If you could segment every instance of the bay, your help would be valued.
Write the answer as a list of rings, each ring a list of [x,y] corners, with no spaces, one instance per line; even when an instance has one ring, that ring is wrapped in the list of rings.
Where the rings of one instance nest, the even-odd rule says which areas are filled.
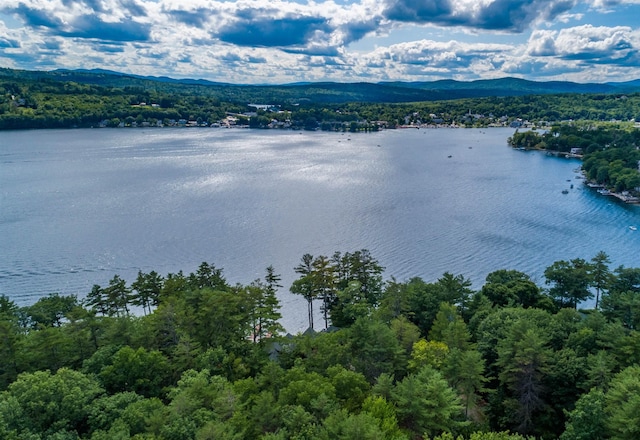
[[[557,259],[592,258],[600,249],[610,255],[612,266],[639,267],[640,232],[629,230],[630,225],[640,226],[640,207],[622,204],[585,187],[575,171],[581,162],[511,149],[505,144],[513,129],[407,129],[365,134],[194,128],[188,129],[91,129],[0,132],[0,293],[25,306],[52,292],[85,296],[94,284],[105,286],[116,273],[131,283],[139,270],[163,273],[193,272],[203,260],[222,268],[229,283],[247,283],[264,276],[266,267],[271,264],[282,277],[280,293],[284,326],[293,333],[306,327],[306,303],[287,291],[296,276],[293,270],[304,253],[330,256],[335,251],[369,249],[385,268],[385,277],[404,281],[416,275],[433,282],[446,271],[467,276],[478,289],[488,273],[501,268],[523,270],[544,286],[543,270]]]

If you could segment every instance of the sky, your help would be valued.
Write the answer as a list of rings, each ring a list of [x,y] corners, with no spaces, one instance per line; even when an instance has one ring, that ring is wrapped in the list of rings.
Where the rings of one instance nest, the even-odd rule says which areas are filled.
[[[200,79],[238,84],[274,84],[327,81],[350,82],[470,80],[514,77],[539,81],[562,80],[580,82],[621,82],[640,78],[640,0],[333,0],[329,1],[273,0],[0,0],[0,67],[30,70],[79,69],[105,69],[130,74]]]

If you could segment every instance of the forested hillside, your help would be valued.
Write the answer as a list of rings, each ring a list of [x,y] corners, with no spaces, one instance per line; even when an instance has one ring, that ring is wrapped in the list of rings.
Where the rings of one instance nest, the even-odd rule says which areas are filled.
[[[194,126],[216,125],[229,115],[240,118],[240,123],[259,128],[267,127],[356,131],[395,127],[408,124],[438,124],[468,126],[504,125],[520,120],[542,123],[573,119],[633,121],[639,117],[640,97],[636,83],[610,84],[540,83],[514,79],[470,82],[396,83],[379,84],[363,83],[319,83],[271,86],[247,86],[211,83],[203,81],[128,76],[111,72],[58,71],[52,72],[35,72],[0,69],[0,129],[93,127],[106,126],[160,126],[175,125],[176,121],[191,121]],[[258,103],[259,108],[247,106]]]
[[[536,285],[526,273],[504,269],[489,274],[482,288],[475,292],[464,276],[447,273],[432,281],[415,278],[402,282],[384,276],[384,269],[367,250],[323,256],[304,255],[295,270],[300,277],[286,288],[306,299],[310,309],[320,307],[323,319],[302,335],[286,335],[278,323],[280,278],[275,268],[268,267],[263,278],[244,285],[229,286],[221,269],[205,262],[192,274],[140,273],[130,284],[116,275],[107,286],[95,286],[82,302],[77,297],[53,294],[21,309],[7,297],[0,297],[0,437],[4,439],[424,439],[522,440],[527,436],[549,439],[637,439],[640,435],[640,414],[637,410],[640,393],[640,268],[612,267],[607,255],[601,252],[589,260],[554,261],[545,271],[545,285]]]

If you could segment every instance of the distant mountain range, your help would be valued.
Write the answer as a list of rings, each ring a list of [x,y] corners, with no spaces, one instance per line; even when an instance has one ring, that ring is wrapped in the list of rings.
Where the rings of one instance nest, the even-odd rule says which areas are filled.
[[[470,81],[441,80],[426,82],[389,82],[369,83],[365,82],[345,83],[334,82],[298,83],[275,85],[246,85],[216,82],[200,79],[177,79],[166,77],[144,76],[128,74],[99,69],[91,69],[40,71],[29,71],[0,68],[0,80],[4,79],[71,82],[109,87],[138,87],[144,89],[149,88],[178,91],[183,87],[191,93],[198,92],[215,95],[228,100],[234,98],[245,101],[253,96],[257,99],[273,102],[285,101],[312,102],[318,103],[367,102],[391,103],[446,100],[468,98],[577,93],[582,94],[607,94],[640,92],[640,80],[604,83],[579,83],[564,81],[539,82],[515,78],[506,78]]]

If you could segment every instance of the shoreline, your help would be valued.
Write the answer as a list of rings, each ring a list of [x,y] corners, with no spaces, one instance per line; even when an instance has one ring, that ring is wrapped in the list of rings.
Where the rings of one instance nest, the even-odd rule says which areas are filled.
[[[584,183],[588,188],[596,190],[600,195],[605,196],[610,196],[614,197],[627,204],[640,204],[640,197],[632,196],[629,194],[614,192],[607,189],[605,185],[590,181],[585,178]],[[581,171],[582,175],[584,179],[584,173]]]
[[[640,197],[630,195],[627,191],[620,193],[609,190],[605,185],[587,179],[581,167],[576,172],[580,174],[584,184],[586,186],[597,191],[600,195],[607,196],[612,196],[627,204],[640,205]],[[510,147],[518,151],[533,151],[544,152],[546,155],[555,157],[571,159],[577,159],[582,160],[584,155],[535,148]]]

